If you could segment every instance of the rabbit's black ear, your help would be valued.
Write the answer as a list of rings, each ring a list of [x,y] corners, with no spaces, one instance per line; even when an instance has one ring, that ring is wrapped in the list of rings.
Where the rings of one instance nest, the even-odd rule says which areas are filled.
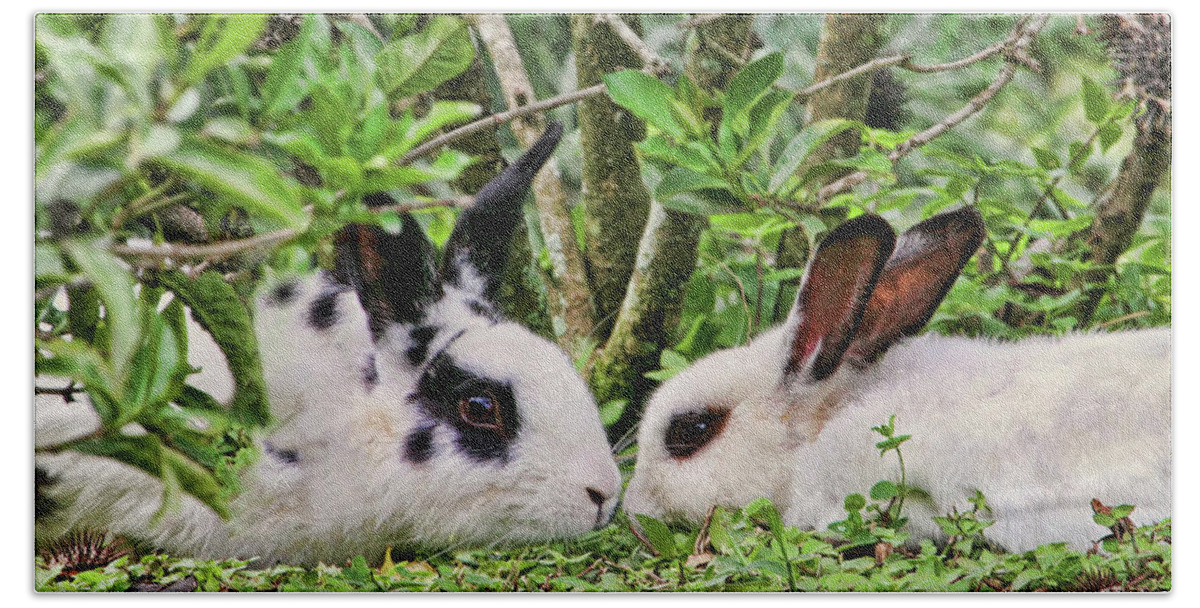
[[[400,232],[392,235],[377,226],[353,224],[342,229],[335,237],[336,256],[335,279],[355,288],[360,302],[367,313],[373,338],[378,339],[389,323],[414,324],[420,321],[426,307],[440,297],[440,287],[435,279],[436,265],[436,252],[413,217],[403,213]],[[363,197],[368,208],[396,204],[388,194],[377,193]]]
[[[968,207],[956,211],[940,214],[919,223],[900,236],[894,253],[884,268],[865,310],[862,323],[846,355],[846,360],[859,367],[864,367],[878,360],[894,342],[903,337],[915,334],[925,326],[969,260],[984,240],[986,233],[982,218],[976,209]]]
[[[887,222],[875,215],[866,214],[844,223],[829,233],[812,257],[786,326],[792,331],[785,369],[785,381],[800,378],[806,381],[819,381],[831,375],[837,370],[862,318],[864,309],[878,277],[894,246],[896,236]]]
[[[447,244],[443,260],[443,280],[468,289],[479,289],[482,296],[493,299],[504,266],[511,237],[523,218],[522,205],[536,174],[551,155],[562,135],[562,124],[551,122],[540,139],[522,156],[483,187],[475,196],[474,204],[462,212]],[[475,278],[482,282],[477,286]]]

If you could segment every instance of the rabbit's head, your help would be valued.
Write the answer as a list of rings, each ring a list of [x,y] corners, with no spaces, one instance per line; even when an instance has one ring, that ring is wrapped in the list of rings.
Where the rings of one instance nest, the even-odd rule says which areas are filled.
[[[829,232],[812,257],[787,322],[743,346],[716,352],[699,360],[662,385],[650,399],[640,425],[638,461],[625,498],[625,510],[668,519],[701,520],[712,505],[739,507],[758,497],[770,498],[784,511],[795,493],[791,485],[795,454],[815,439],[826,422],[840,411],[848,395],[870,375],[870,368],[896,340],[919,331],[927,322],[984,236],[979,212],[969,208],[929,218],[896,239],[890,226],[876,215],[862,215]]]
[[[335,272],[317,281],[276,283],[259,300],[259,330],[277,427],[263,444],[267,453],[286,455],[284,471],[310,467],[317,479],[337,478],[328,499],[343,503],[330,509],[347,528],[357,521],[384,534],[396,529],[413,541],[438,546],[575,537],[611,520],[621,483],[592,397],[567,356],[553,343],[502,317],[495,299],[510,239],[523,217],[522,202],[534,175],[551,154],[562,132],[555,123],[527,153],[476,194],[475,202],[460,214],[439,264],[433,247],[412,215],[403,214],[399,232],[392,235],[376,227],[352,225],[338,235]],[[371,207],[393,203],[386,195],[366,198]],[[325,352],[338,353],[339,361],[322,361]],[[346,510],[362,512],[345,518]]]

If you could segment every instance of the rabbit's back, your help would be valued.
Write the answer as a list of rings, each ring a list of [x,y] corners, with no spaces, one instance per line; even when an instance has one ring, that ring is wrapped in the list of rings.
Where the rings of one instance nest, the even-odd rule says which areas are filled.
[[[822,487],[828,493],[823,506],[798,500],[797,521],[819,515],[802,511],[821,509],[826,518],[838,493],[867,490],[871,479],[898,479],[898,465],[892,455],[882,459],[872,445],[881,438],[868,428],[896,414],[897,433],[914,435],[903,447],[909,483],[929,492],[934,504],[917,504],[911,522],[917,528],[934,526],[925,515],[971,508],[967,500],[978,489],[988,498],[997,522],[986,534],[1008,548],[1027,548],[1055,537],[1079,543],[1104,534],[1091,520],[1090,499],[1095,498],[1107,505],[1135,504],[1137,521],[1157,520],[1170,514],[1170,395],[1171,353],[1169,328],[1108,334],[1082,334],[1059,338],[1034,338],[1010,343],[929,335],[895,347],[863,383],[863,388],[823,430],[811,449],[800,450],[795,491],[803,496],[806,487]],[[829,473],[828,462],[851,462],[848,468]],[[826,462],[823,472],[813,468]]]

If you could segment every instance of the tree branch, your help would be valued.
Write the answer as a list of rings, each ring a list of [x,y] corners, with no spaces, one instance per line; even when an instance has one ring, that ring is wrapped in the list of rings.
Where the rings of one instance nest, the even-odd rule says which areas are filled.
[[[592,332],[594,324],[591,295],[587,282],[582,253],[579,249],[555,158],[551,156],[543,168],[536,176],[532,188],[544,239],[550,260],[549,276],[546,282],[548,306],[559,343],[570,353],[575,353],[577,349]],[[507,105],[511,108],[526,106],[535,98],[533,88],[505,18],[500,14],[478,14],[470,17],[496,69]],[[544,128],[544,120],[530,121],[523,117],[509,125],[518,140],[526,149],[539,138]]]
[[[274,245],[290,240],[301,233],[298,229],[287,228],[247,238],[202,245],[190,245],[166,243],[158,245],[144,245],[114,244],[109,247],[111,252],[121,257],[142,260],[155,260],[189,258],[221,259],[256,248]]]
[[[948,116],[938,123],[916,134],[901,144],[888,154],[888,158],[894,163],[906,156],[914,150],[925,145],[982,110],[991,99],[1011,81],[1015,74],[1018,64],[1031,65],[1031,61],[1025,54],[1027,47],[1040,31],[1048,19],[1049,15],[1040,15],[1030,21],[1026,18],[1021,20],[1014,29],[1013,34],[1004,42],[1006,61],[993,81],[986,89],[967,102],[960,110]],[[866,172],[860,171],[850,174],[821,188],[818,193],[818,200],[825,200],[862,182],[869,176]]]
[[[453,141],[490,127],[496,127],[512,120],[532,115],[598,95],[604,94],[606,90],[605,85],[600,84],[589,88],[564,94],[544,100],[512,108],[506,111],[487,116],[452,130],[412,150],[396,163],[402,165],[432,152]]]

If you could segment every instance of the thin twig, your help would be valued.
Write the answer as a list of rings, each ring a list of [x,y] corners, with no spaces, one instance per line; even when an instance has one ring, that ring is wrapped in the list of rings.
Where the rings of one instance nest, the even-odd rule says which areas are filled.
[[[1040,15],[1027,26],[1025,19],[1018,23],[1013,33],[1005,42],[1007,60],[992,83],[983,91],[967,102],[961,109],[934,125],[916,134],[896,147],[887,157],[895,163],[916,149],[922,147],[982,110],[999,91],[1011,81],[1015,74],[1018,64],[1030,65],[1030,59],[1024,54],[1025,49],[1046,23],[1049,15]],[[856,171],[821,188],[818,193],[818,200],[825,200],[862,182],[868,177],[868,172]]]
[[[466,195],[450,199],[443,199],[427,201],[419,201],[389,205],[370,207],[369,211],[376,213],[391,211],[400,214],[407,213],[415,210],[438,207],[457,207],[462,209],[466,209],[474,206],[475,202],[475,196]]]
[[[946,63],[926,66],[919,65],[908,62],[903,63],[900,67],[906,70],[921,73],[931,73],[958,69],[983,60],[995,55],[1004,49],[1012,41],[1006,40],[996,43],[972,55],[965,58]]]
[[[898,55],[894,56],[876,59],[812,85],[796,92],[801,100],[811,96],[817,92],[842,81],[889,66],[902,64],[910,59],[910,55]]]
[[[397,164],[406,164],[447,144],[489,127],[496,127],[509,121],[580,101],[587,98],[605,93],[606,89],[604,84],[598,84],[591,87],[536,102],[484,117],[448,132],[412,150],[399,160]]]
[[[659,56],[640,38],[636,32],[617,15],[609,13],[595,15],[594,21],[598,23],[605,23],[609,25],[617,36],[638,55],[646,69],[656,76],[661,76],[673,70],[669,61]]]
[[[168,243],[142,246],[123,244],[114,244],[109,248],[112,253],[122,257],[140,259],[195,258],[222,259],[255,248],[272,245],[287,241],[301,233],[298,229],[287,228],[247,238],[202,245],[192,245]]]
[[[58,388],[35,386],[34,391],[35,395],[55,395],[59,396],[67,403],[72,403],[75,401],[74,394],[86,392],[82,387],[77,387],[73,381],[65,387]]]
[[[704,45],[715,50],[734,66],[741,68],[747,63],[748,59],[731,51],[718,41],[708,36],[703,36],[703,43]]]
[[[1110,326],[1149,315],[1151,312],[1143,310],[1132,313],[1107,321],[1096,326],[1098,328],[1106,328]]]
[[[1011,45],[1009,53],[1010,60],[1005,63],[991,85],[974,97],[961,109],[940,122],[917,134],[898,146],[888,157],[893,161],[926,144],[980,111],[1014,77],[1018,63],[1024,63],[1023,53],[1030,40],[1038,33],[1049,17],[1044,15],[1033,22],[1029,27],[1010,39]]]

